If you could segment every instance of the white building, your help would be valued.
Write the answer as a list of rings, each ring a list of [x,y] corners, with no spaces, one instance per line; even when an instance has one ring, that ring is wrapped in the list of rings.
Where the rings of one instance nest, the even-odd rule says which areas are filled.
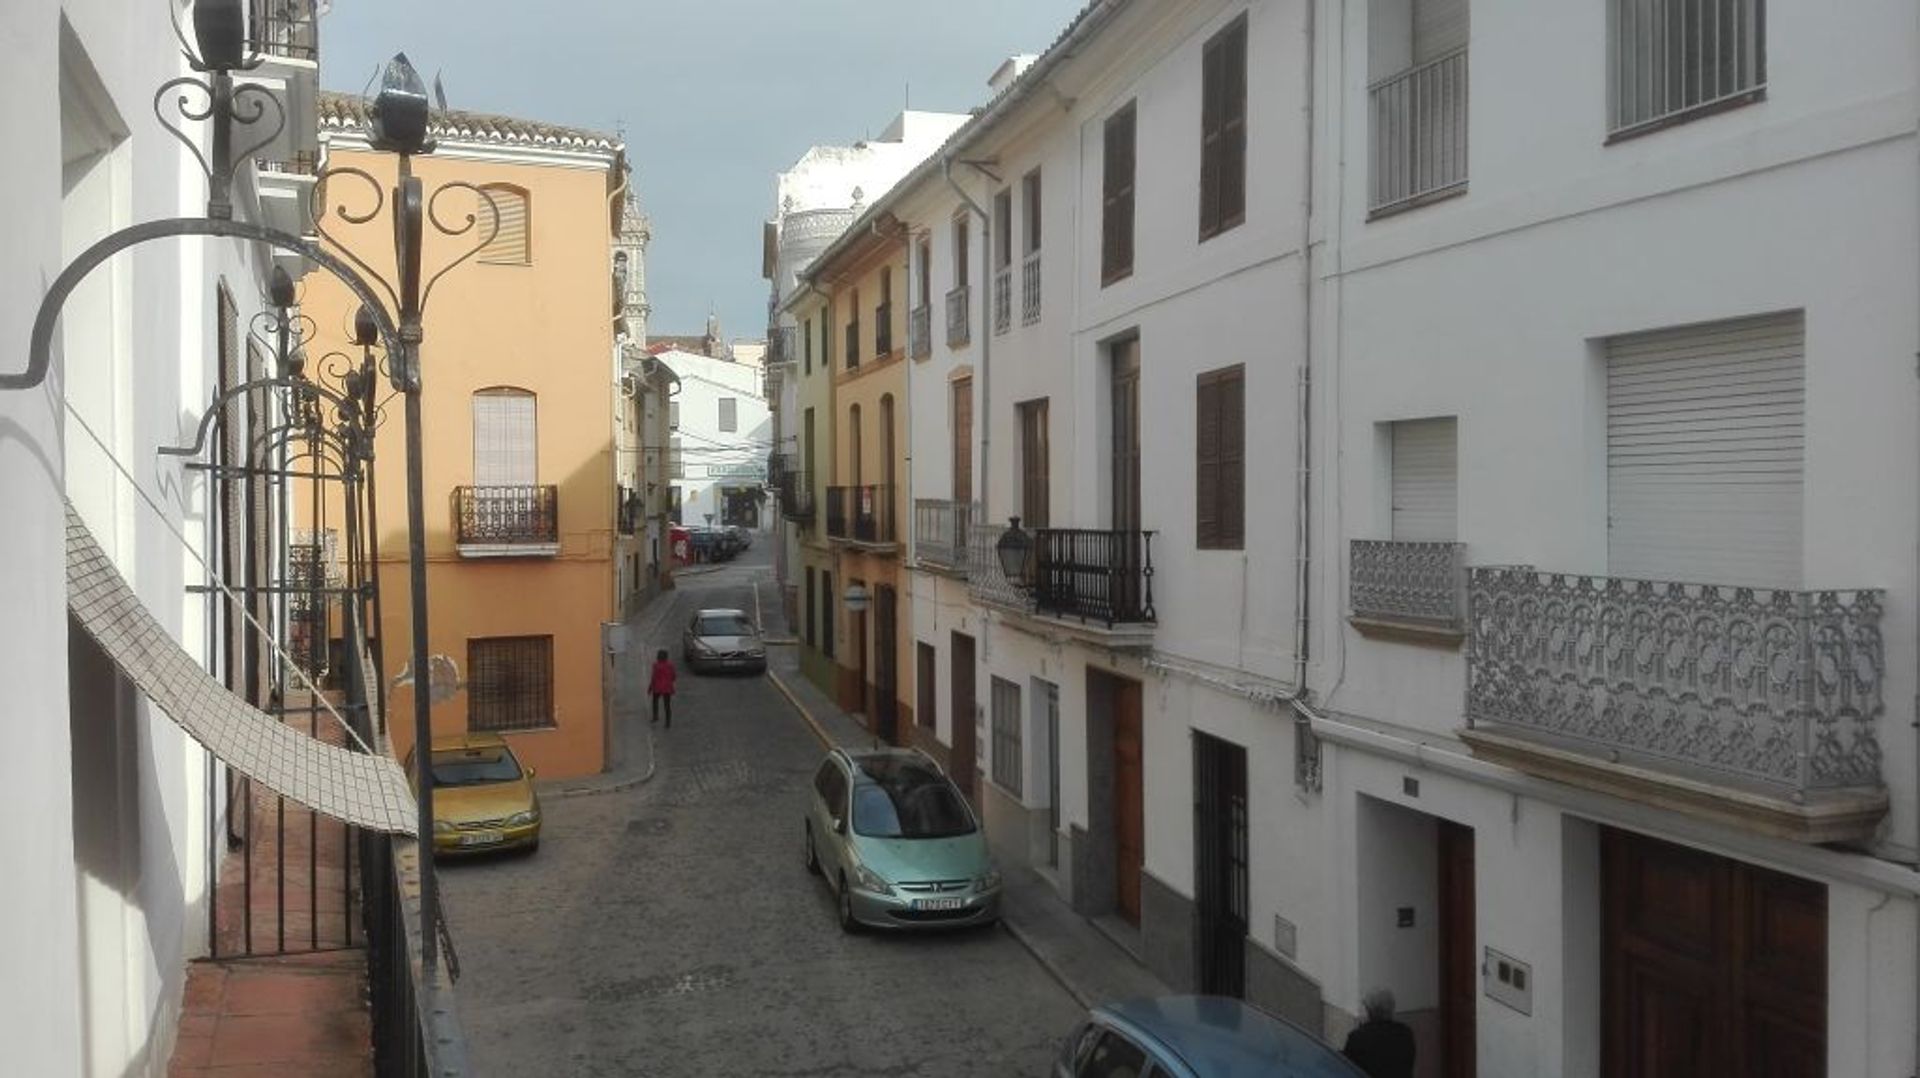
[[[652,357],[676,376],[678,389],[669,402],[670,445],[669,464],[674,519],[686,524],[736,525],[764,531],[772,521],[766,490],[766,461],[770,451],[772,424],[759,366],[677,350],[665,350]]]

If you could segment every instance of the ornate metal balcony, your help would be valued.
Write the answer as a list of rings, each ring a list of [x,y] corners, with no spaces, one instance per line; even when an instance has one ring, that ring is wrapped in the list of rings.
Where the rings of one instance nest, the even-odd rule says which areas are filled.
[[[993,328],[996,335],[1005,333],[1010,329],[1011,323],[1012,291],[1012,271],[1010,265],[996,269],[993,279]]]
[[[1530,769],[1525,744],[1545,745],[1561,778],[1582,783],[1580,756],[1635,771],[1674,775],[1687,800],[1718,787],[1756,792],[1737,813],[1707,811],[1771,833],[1818,842],[1859,835],[1886,810],[1875,724],[1882,710],[1881,592],[1769,590],[1540,573],[1528,567],[1470,569],[1466,735],[1476,752]]]
[[[972,522],[978,515],[977,506],[942,499],[917,499],[915,503],[915,543],[916,557],[921,563],[964,573],[968,568],[969,552],[968,544]]]
[[[1042,281],[1041,252],[1036,250],[1025,256],[1022,269],[1022,325],[1030,325],[1040,320],[1042,308]]]
[[[771,479],[778,498],[780,511],[786,519],[802,525],[810,523],[815,518],[815,501],[812,472],[795,466],[789,454],[774,454],[770,461]],[[776,466],[771,461],[778,461]]]
[[[931,310],[928,304],[924,303],[911,309],[909,319],[909,351],[912,358],[924,358],[931,355]]]
[[[966,346],[970,340],[970,290],[968,286],[962,285],[949,291],[946,296],[946,336],[948,347],[957,348]]]
[[[1007,579],[998,557],[997,544],[1006,526],[974,523],[968,530],[966,569],[969,593],[976,599],[1028,612],[1034,609],[1030,594]]]
[[[1080,529],[1038,529],[1033,533],[1032,588],[1023,590],[1005,577],[996,548],[1004,527],[996,525],[975,525],[970,532],[968,567],[969,590],[978,599],[1032,613],[1104,626],[1108,631],[1122,625],[1150,625],[1157,620],[1152,592],[1151,532]]]
[[[558,553],[557,486],[465,486],[455,488],[454,499],[456,542],[464,556],[521,556]]]
[[[828,487],[827,532],[829,538],[876,545],[891,544],[897,542],[893,508],[893,487],[886,485]]]
[[[1466,606],[1464,543],[1360,540],[1350,542],[1350,611],[1357,627],[1407,628],[1445,634],[1464,633]]]

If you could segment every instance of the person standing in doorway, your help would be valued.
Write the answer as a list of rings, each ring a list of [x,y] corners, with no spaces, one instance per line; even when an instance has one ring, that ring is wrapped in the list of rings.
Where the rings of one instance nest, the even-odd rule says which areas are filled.
[[[649,690],[651,699],[651,723],[658,724],[664,711],[666,729],[670,729],[672,722],[672,704],[677,673],[666,649],[659,649],[652,667]]]
[[[1390,990],[1380,988],[1367,993],[1362,1002],[1367,1020],[1348,1034],[1342,1053],[1371,1078],[1413,1078],[1416,1040],[1410,1027],[1395,1018],[1395,999]]]

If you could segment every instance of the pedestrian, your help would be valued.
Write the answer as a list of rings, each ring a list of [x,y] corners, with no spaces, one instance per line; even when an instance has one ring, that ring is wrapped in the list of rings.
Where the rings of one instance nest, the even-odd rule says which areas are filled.
[[[1395,1019],[1395,999],[1390,990],[1379,988],[1366,994],[1362,1002],[1367,1020],[1348,1034],[1342,1053],[1371,1078],[1413,1078],[1415,1056],[1415,1038],[1410,1027]]]
[[[652,713],[650,723],[658,724],[664,711],[666,728],[670,729],[672,722],[672,703],[677,673],[669,658],[668,651],[664,648],[658,650],[652,667],[649,690],[651,698]]]

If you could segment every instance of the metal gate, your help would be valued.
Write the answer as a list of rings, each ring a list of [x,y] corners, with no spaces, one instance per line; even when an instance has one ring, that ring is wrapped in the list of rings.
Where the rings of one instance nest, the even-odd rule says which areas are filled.
[[[1195,733],[1193,746],[1195,777],[1196,910],[1198,925],[1199,986],[1202,993],[1240,997],[1245,991],[1245,941],[1248,925],[1248,811],[1247,760],[1245,748],[1205,734]]]

